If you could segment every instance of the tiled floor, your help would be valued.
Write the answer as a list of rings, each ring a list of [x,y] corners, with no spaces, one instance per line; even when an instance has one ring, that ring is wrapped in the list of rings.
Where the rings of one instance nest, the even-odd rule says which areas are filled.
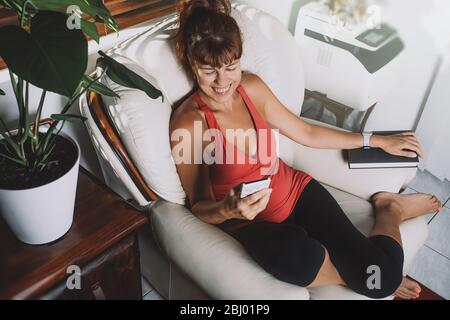
[[[158,292],[154,289],[151,286],[146,279],[142,276],[141,279],[142,284],[142,288],[143,300],[164,300],[164,298],[160,296]]]
[[[443,204],[447,202],[450,196],[450,182],[447,180],[443,182],[431,174],[426,171],[422,171],[418,170],[417,174],[413,181],[409,183],[408,187],[418,192],[423,192],[433,194],[440,200]]]
[[[404,192],[409,193],[420,192],[434,194],[444,205],[444,210],[437,214],[428,215],[426,218],[429,225],[429,235],[424,247],[419,252],[416,257],[408,274],[418,281],[446,299],[450,299],[450,181],[441,181],[426,171],[418,171],[416,178],[409,184],[408,189]]]

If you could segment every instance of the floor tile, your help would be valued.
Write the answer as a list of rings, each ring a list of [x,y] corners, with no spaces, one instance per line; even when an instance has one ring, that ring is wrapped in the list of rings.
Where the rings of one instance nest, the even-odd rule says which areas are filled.
[[[449,259],[450,259],[450,208],[445,208],[440,212],[439,212],[429,225],[429,235],[427,240],[426,245]]]
[[[439,295],[447,299],[450,299],[450,260],[426,246],[423,246],[419,251],[414,260],[408,275],[415,279]]]
[[[164,300],[164,298],[160,296],[158,292],[156,290],[152,290],[143,297],[143,300]]]
[[[413,181],[409,183],[408,187],[416,191],[424,193],[433,194],[444,204],[450,196],[450,183],[448,180],[442,181],[427,171],[418,170],[416,176]]]
[[[153,290],[153,289],[146,279],[142,276],[141,275],[142,292],[142,296],[144,296],[152,290]]]

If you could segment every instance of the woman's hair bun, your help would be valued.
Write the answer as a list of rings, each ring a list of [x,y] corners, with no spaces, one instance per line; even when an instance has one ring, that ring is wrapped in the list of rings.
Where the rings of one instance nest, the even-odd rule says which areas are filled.
[[[177,10],[180,17],[180,22],[192,15],[194,11],[199,10],[209,10],[222,13],[230,16],[231,9],[231,5],[229,0],[182,0],[178,1]]]

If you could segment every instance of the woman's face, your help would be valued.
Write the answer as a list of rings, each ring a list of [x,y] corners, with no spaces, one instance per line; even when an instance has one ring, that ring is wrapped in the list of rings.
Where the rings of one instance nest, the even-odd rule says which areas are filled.
[[[193,70],[200,88],[209,98],[218,103],[227,103],[233,96],[233,94],[240,83],[242,75],[239,58],[231,63],[220,68],[215,68],[208,65],[200,65],[194,64]]]

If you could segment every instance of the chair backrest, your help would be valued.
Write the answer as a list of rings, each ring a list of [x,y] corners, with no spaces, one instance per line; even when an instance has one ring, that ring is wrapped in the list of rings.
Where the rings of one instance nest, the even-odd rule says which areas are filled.
[[[118,45],[107,53],[144,78],[163,92],[164,100],[153,100],[140,91],[123,87],[105,78],[105,83],[119,94],[120,98],[102,97],[101,102],[95,94],[85,98],[81,101],[82,114],[88,118],[87,126],[101,160],[106,161],[108,166],[123,183],[131,195],[141,205],[145,205],[157,197],[179,204],[185,204],[185,195],[171,155],[169,131],[169,121],[173,106],[180,102],[191,92],[193,85],[176,59],[174,52],[174,44],[172,39],[176,26],[176,16],[173,14],[163,19],[148,30]],[[241,29],[244,42],[244,51],[241,63],[243,70],[260,76],[269,86],[283,104],[296,114],[300,114],[304,96],[304,81],[298,46],[289,31],[277,20],[268,14],[245,5],[235,5],[232,12]],[[281,139],[279,149],[281,158],[289,164],[292,163],[293,153],[288,147],[284,148]],[[97,117],[104,117],[102,122]]]

